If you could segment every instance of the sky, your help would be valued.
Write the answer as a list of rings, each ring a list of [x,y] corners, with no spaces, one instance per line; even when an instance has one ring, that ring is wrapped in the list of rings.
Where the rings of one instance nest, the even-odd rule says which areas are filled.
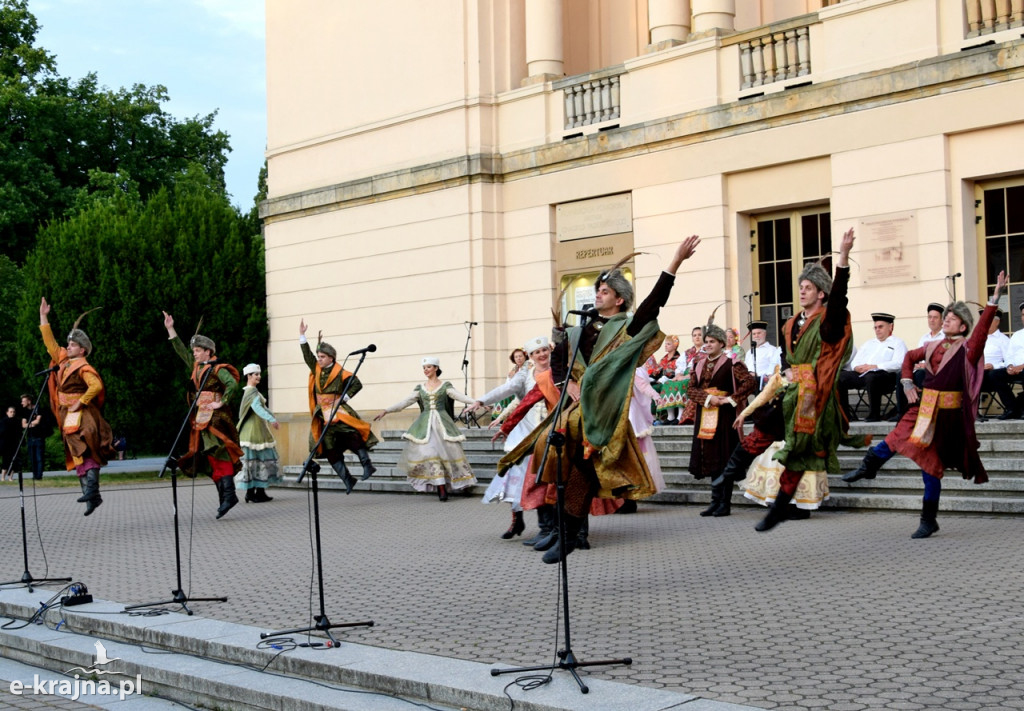
[[[233,203],[246,211],[252,206],[266,143],[265,50],[264,0],[29,0],[28,7],[41,26],[36,44],[56,56],[58,74],[76,80],[95,71],[100,85],[115,89],[137,84],[166,86],[170,100],[163,109],[179,120],[218,111],[214,127],[229,134],[232,148],[226,168],[226,184]]]

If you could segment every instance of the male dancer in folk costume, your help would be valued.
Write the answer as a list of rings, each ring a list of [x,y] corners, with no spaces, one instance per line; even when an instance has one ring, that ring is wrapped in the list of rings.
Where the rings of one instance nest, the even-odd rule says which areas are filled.
[[[836,451],[839,445],[864,447],[870,438],[849,436],[837,395],[838,375],[852,348],[852,332],[847,304],[847,293],[849,278],[849,255],[855,240],[852,228],[842,237],[833,280],[819,264],[811,264],[804,268],[798,279],[801,312],[788,320],[783,329],[783,342],[787,380],[793,384],[784,391],[782,406],[785,445],[773,457],[786,467],[780,477],[779,491],[765,518],[754,527],[761,532],[770,530],[786,518],[790,502],[805,471],[840,472]],[[749,464],[776,439],[775,435],[755,428],[734,451],[723,475],[729,480],[741,480]],[[742,427],[742,417],[736,420]]]
[[[362,467],[362,480],[368,479],[376,470],[372,463],[368,450],[375,446],[378,440],[372,432],[370,423],[361,419],[359,415],[347,402],[363,388],[358,377],[343,369],[336,361],[337,353],[334,347],[319,339],[315,357],[305,337],[308,326],[302,318],[299,329],[299,340],[304,360],[310,370],[308,385],[309,407],[312,418],[309,445],[311,451],[320,437],[326,420],[330,415],[348,380],[352,380],[343,402],[338,406],[333,419],[328,425],[326,434],[317,455],[326,456],[333,469],[345,484],[346,494],[350,494],[357,481],[349,472],[344,461],[344,451],[349,450],[356,454]]]
[[[739,437],[732,426],[738,407],[745,406],[748,397],[755,389],[755,381],[743,362],[728,357],[726,351],[727,335],[722,328],[713,324],[713,313],[704,332],[704,352],[697,358],[687,394],[688,399],[695,403],[696,411],[689,470],[695,478],[716,477],[722,472],[734,449],[739,443]],[[731,493],[724,484],[713,485],[711,504],[699,515],[721,517],[731,514]]]
[[[68,334],[66,349],[57,344],[48,321],[51,308],[44,297],[39,306],[40,326],[43,342],[51,359],[51,367],[57,366],[58,370],[50,374],[48,381],[51,407],[60,428],[64,445],[66,470],[77,472],[83,494],[76,501],[86,504],[85,516],[89,516],[102,502],[99,489],[99,471],[114,454],[112,430],[101,414],[106,394],[104,384],[98,373],[86,360],[92,351],[92,344],[85,332],[78,328],[81,316]]]
[[[561,547],[567,555],[575,549],[580,529],[594,497],[640,499],[653,495],[655,488],[628,417],[635,370],[657,350],[664,338],[656,320],[661,307],[666,304],[679,266],[693,254],[701,239],[695,235],[685,239],[677,249],[669,265],[632,318],[627,313],[633,302],[633,288],[617,268],[600,275],[595,284],[596,317],[583,328],[573,327],[555,347],[552,357],[552,370],[556,386],[565,381],[571,402],[563,411],[559,423],[552,423],[552,414],[514,450],[501,459],[498,471],[503,471],[532,452],[539,464],[553,425],[566,436],[560,467],[565,484],[564,511],[567,538]],[[545,482],[554,482],[559,463],[549,454],[542,477]],[[558,546],[545,552],[544,563],[559,562]],[[577,359],[570,365],[569,355],[578,344]]]
[[[185,474],[193,477],[200,473],[210,475],[218,491],[219,501],[216,518],[222,518],[239,501],[235,492],[234,475],[242,469],[241,459],[243,454],[235,424],[233,402],[239,390],[239,373],[232,365],[217,361],[215,341],[197,333],[190,341],[187,349],[175,331],[173,317],[164,310],[164,324],[173,348],[190,370],[189,398],[198,400],[190,416],[191,427],[188,451],[178,459],[178,465]],[[214,369],[203,384],[204,377],[210,368]]]
[[[984,373],[984,348],[1000,297],[1008,282],[1004,272],[1000,272],[993,295],[972,332],[973,316],[969,305],[959,300],[946,307],[943,317],[943,339],[907,352],[903,363],[901,383],[910,405],[893,431],[881,442],[869,449],[859,468],[843,477],[846,482],[874,478],[881,467],[896,453],[904,454],[921,467],[924,490],[920,523],[912,538],[926,538],[938,531],[937,514],[941,492],[941,480],[946,469],[954,469],[977,484],[988,482],[988,476],[978,454],[979,444],[975,430],[978,400]],[[921,395],[913,382],[913,366],[922,359],[925,363],[926,374]]]

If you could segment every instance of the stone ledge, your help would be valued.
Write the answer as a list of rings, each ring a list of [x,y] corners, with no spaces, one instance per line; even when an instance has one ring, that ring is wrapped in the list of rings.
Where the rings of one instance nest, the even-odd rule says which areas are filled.
[[[488,664],[342,642],[337,649],[297,649],[287,652],[255,649],[262,629],[173,613],[157,617],[119,617],[123,605],[101,600],[86,607],[62,610],[62,632],[35,625],[16,630],[0,630],[0,646],[7,657],[60,672],[75,666],[92,666],[95,639],[103,638],[109,656],[121,658],[129,674],[142,674],[144,688],[156,689],[164,697],[215,708],[226,703],[230,708],[315,710],[320,709],[358,709],[386,711],[409,708],[402,698],[411,698],[450,708],[489,710],[508,706],[504,690],[513,677],[492,677]],[[691,711],[757,711],[752,707],[712,701],[685,694],[589,678],[590,693],[583,696],[568,673],[556,671],[550,685],[529,693],[513,685],[508,690],[521,711],[619,711],[665,711],[684,707]],[[45,590],[5,589],[0,596],[0,615],[27,620],[51,594]],[[146,653],[139,645],[158,648],[166,653]],[[272,675],[256,671],[271,664]]]

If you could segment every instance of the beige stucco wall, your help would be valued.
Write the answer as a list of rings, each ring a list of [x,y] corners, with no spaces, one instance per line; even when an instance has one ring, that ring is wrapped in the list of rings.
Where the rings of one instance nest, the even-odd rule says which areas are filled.
[[[975,181],[1024,173],[1024,126],[1019,43],[1008,48],[961,52],[964,32],[949,30],[948,12],[925,0],[854,0],[818,13],[830,18],[811,27],[815,69],[810,86],[738,101],[739,45],[715,36],[624,60],[620,128],[563,141],[562,95],[550,82],[519,87],[521,3],[443,2],[444,14],[410,2],[401,17],[382,18],[373,4],[313,2],[313,11],[274,0],[267,2],[270,201],[265,207],[272,408],[284,417],[285,462],[294,463],[304,455],[307,374],[296,340],[300,317],[343,353],[375,343],[359,375],[366,386],[353,403],[368,417],[402,397],[421,379],[420,356],[438,355],[448,378],[461,390],[466,321],[476,321],[469,352],[470,394],[477,395],[503,381],[510,349],[550,330],[557,269],[555,205],[606,195],[631,194],[637,292],[644,297],[681,238],[694,232],[704,238],[698,254],[684,265],[661,319],[663,331],[685,335],[720,303],[719,322],[741,326],[747,314],[740,295],[752,291],[750,231],[757,214],[824,204],[831,210],[833,238],[870,216],[912,212],[918,225],[912,246],[921,265],[916,279],[898,285],[866,285],[855,262],[850,297],[856,342],[870,338],[870,312],[883,309],[897,315],[897,334],[913,345],[924,329],[923,305],[945,298],[945,276],[961,270],[960,293],[981,301],[973,205]],[[384,24],[390,41],[427,50],[382,58],[381,37],[364,29]],[[367,70],[357,79],[342,68],[359,58]],[[401,427],[413,418],[411,412],[387,419],[387,427]],[[338,76],[352,83],[336,92]]]

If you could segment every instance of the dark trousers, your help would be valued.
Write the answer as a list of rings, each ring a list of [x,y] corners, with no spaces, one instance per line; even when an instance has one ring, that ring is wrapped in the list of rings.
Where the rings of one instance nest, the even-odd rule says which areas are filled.
[[[879,419],[882,413],[880,412],[882,396],[893,393],[900,380],[898,373],[876,370],[861,375],[853,371],[841,371],[838,388],[841,403],[849,418],[854,420],[849,404],[849,389],[866,390],[868,394],[869,404],[869,410],[868,419]],[[902,404],[902,391],[896,395],[900,411],[906,409]]]
[[[44,459],[45,439],[31,436],[27,438],[27,447],[32,471],[34,479],[43,479]]]
[[[1009,412],[1013,412],[1016,408],[1015,399],[1012,391],[1011,382],[1011,376],[1009,376],[1005,368],[1000,368],[983,371],[982,391],[997,394],[1004,411]]]

